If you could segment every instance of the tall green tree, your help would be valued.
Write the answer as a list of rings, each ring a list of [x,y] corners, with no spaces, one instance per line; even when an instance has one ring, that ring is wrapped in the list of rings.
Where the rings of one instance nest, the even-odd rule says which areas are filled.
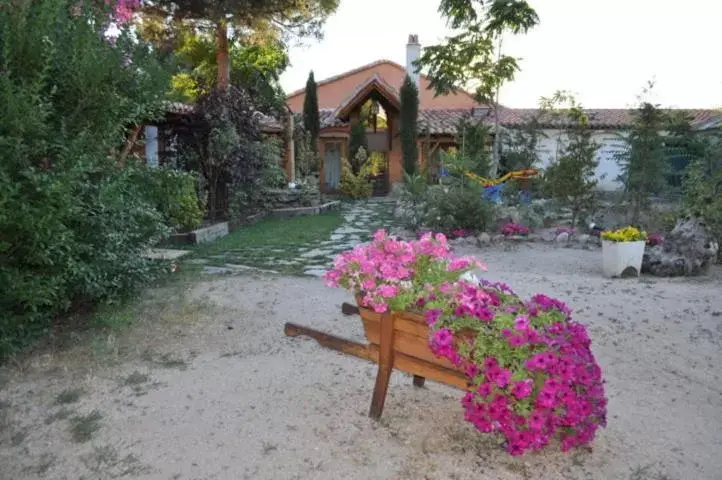
[[[307,139],[313,152],[317,152],[317,145],[320,128],[320,122],[317,93],[317,86],[314,77],[313,70],[309,74],[305,89],[305,94],[303,108],[303,126],[308,135]]]
[[[246,89],[253,98],[259,109],[267,113],[280,112],[284,104],[285,96],[279,82],[280,76],[290,63],[285,45],[276,39],[240,38],[230,42],[230,84]],[[173,95],[183,102],[195,103],[199,98],[208,94],[214,86],[217,78],[217,66],[215,56],[215,42],[210,36],[200,33],[189,27],[176,29],[173,47],[179,70],[172,78]],[[141,30],[141,35],[146,35],[162,47],[168,38],[158,34],[157,30],[149,32],[150,24],[146,24]]]
[[[503,54],[502,37],[508,33],[516,34],[525,33],[539,22],[538,14],[525,0],[441,0],[439,11],[449,27],[458,32],[446,38],[441,44],[425,48],[417,63],[419,67],[426,68],[430,83],[437,95],[465,89],[471,89],[475,100],[479,103],[488,105],[492,109],[495,125],[495,139],[493,151],[493,160],[490,173],[493,177],[497,176],[501,142],[498,109],[498,100],[500,88],[505,82],[513,80],[516,72],[520,70],[517,58]]]
[[[566,141],[560,141],[558,148],[560,156],[553,160],[544,173],[545,188],[550,196],[572,211],[571,226],[575,228],[581,212],[590,210],[594,205],[596,198],[596,189],[597,181],[595,177],[596,169],[599,163],[595,156],[599,146],[592,138],[593,131],[588,124],[588,119],[581,105],[570,94],[563,92],[556,92],[552,98],[542,100],[542,109],[549,112],[554,116],[561,118],[567,126],[564,130]]]
[[[417,171],[418,155],[418,123],[419,101],[419,92],[413,80],[407,74],[400,90],[400,116],[399,133],[402,151],[404,170],[408,175],[412,175]]]
[[[215,51],[217,70],[217,86],[223,90],[227,90],[231,81],[231,63],[230,46],[234,37],[247,37],[260,34],[268,35],[285,41],[291,37],[302,38],[312,36],[321,37],[324,21],[338,8],[339,0],[229,0],[219,1],[197,0],[149,0],[143,3],[143,11],[146,16],[166,25],[191,25],[198,31],[215,38]]]
[[[488,141],[490,138],[490,129],[487,125],[476,122],[471,122],[468,118],[464,118],[459,123],[457,129],[457,137],[456,141],[459,154],[464,160],[466,166],[465,170],[472,172],[480,176],[485,177],[489,175],[490,163],[490,158],[488,146]]]
[[[540,117],[540,113],[536,113],[530,117],[520,126],[504,132],[502,140],[504,147],[502,157],[500,163],[501,174],[511,171],[536,168],[539,162],[539,156],[537,148],[541,140],[547,137],[541,128]]]
[[[661,191],[667,185],[666,178],[669,168],[669,163],[662,131],[667,130],[669,125],[667,117],[658,105],[654,105],[645,100],[641,100],[639,105],[635,112],[632,126],[626,138],[627,149],[616,157],[622,171],[621,178],[625,188],[625,194],[631,205],[630,218],[631,223],[635,225],[639,224],[640,214],[650,209],[650,196]],[[649,93],[650,83],[649,88],[645,89],[645,93]]]
[[[363,164],[358,163],[358,151],[362,148],[367,149],[366,128],[363,121],[359,121],[359,122],[352,124],[350,128],[348,153],[349,157],[349,162],[353,173],[358,174]]]

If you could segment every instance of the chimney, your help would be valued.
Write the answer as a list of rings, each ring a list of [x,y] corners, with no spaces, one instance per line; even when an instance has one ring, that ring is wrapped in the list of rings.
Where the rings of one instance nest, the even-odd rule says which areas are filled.
[[[407,73],[415,83],[417,90],[420,86],[419,73],[416,67],[413,66],[413,62],[419,58],[421,53],[421,46],[417,34],[409,34],[408,41],[406,48],[406,69]]]

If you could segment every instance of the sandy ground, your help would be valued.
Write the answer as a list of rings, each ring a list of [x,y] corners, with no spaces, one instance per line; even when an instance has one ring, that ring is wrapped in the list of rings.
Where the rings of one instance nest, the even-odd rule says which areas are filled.
[[[722,323],[722,270],[702,280],[631,279],[610,281],[600,277],[600,252],[524,245],[514,252],[500,249],[473,250],[489,264],[488,278],[508,281],[522,296],[542,292],[561,297],[575,308],[576,318],[589,325],[594,350],[606,376],[609,401],[609,427],[600,431],[592,452],[544,453],[514,459],[501,450],[496,439],[475,431],[462,417],[459,391],[429,382],[423,390],[412,387],[409,376],[394,374],[381,423],[367,417],[375,373],[373,364],[320,347],[312,340],[283,336],[283,323],[292,321],[362,341],[360,321],[340,315],[340,303],[351,299],[345,291],[327,289],[319,279],[244,275],[212,279],[196,285],[177,306],[158,308],[123,338],[107,338],[108,352],[84,357],[82,347],[36,355],[13,370],[0,391],[0,478],[5,479],[244,479],[393,479],[404,480],[553,479],[698,480],[722,478],[722,395],[720,372]],[[70,430],[77,416],[99,412],[98,428],[87,443],[74,441]],[[56,405],[58,393],[77,387],[83,392],[75,403]]]

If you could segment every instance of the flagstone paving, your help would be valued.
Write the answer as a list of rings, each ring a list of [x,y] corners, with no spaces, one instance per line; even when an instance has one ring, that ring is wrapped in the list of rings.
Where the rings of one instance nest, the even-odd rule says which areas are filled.
[[[283,239],[283,245],[256,245],[252,246],[236,245],[224,250],[222,246],[214,249],[213,253],[196,255],[188,263],[204,264],[204,272],[208,274],[231,274],[244,272],[250,268],[271,272],[317,276],[321,276],[332,264],[333,260],[340,252],[350,249],[359,244],[368,242],[375,231],[380,228],[392,229],[395,225],[393,215],[394,203],[388,199],[374,199],[364,202],[347,203],[341,207],[341,224],[332,230],[330,234],[322,240],[315,239],[311,241],[301,240],[295,242],[290,238]],[[296,219],[297,225],[293,227],[297,231],[304,229],[303,219]],[[293,236],[294,230],[286,232],[289,237]],[[315,220],[310,217],[305,217],[309,223]]]

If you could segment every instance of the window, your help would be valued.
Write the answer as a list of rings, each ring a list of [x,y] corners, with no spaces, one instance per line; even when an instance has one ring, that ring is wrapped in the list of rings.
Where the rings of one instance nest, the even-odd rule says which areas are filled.
[[[158,153],[158,126],[146,126],[144,130],[145,140],[145,156],[147,164],[152,167],[157,167],[159,162]]]

